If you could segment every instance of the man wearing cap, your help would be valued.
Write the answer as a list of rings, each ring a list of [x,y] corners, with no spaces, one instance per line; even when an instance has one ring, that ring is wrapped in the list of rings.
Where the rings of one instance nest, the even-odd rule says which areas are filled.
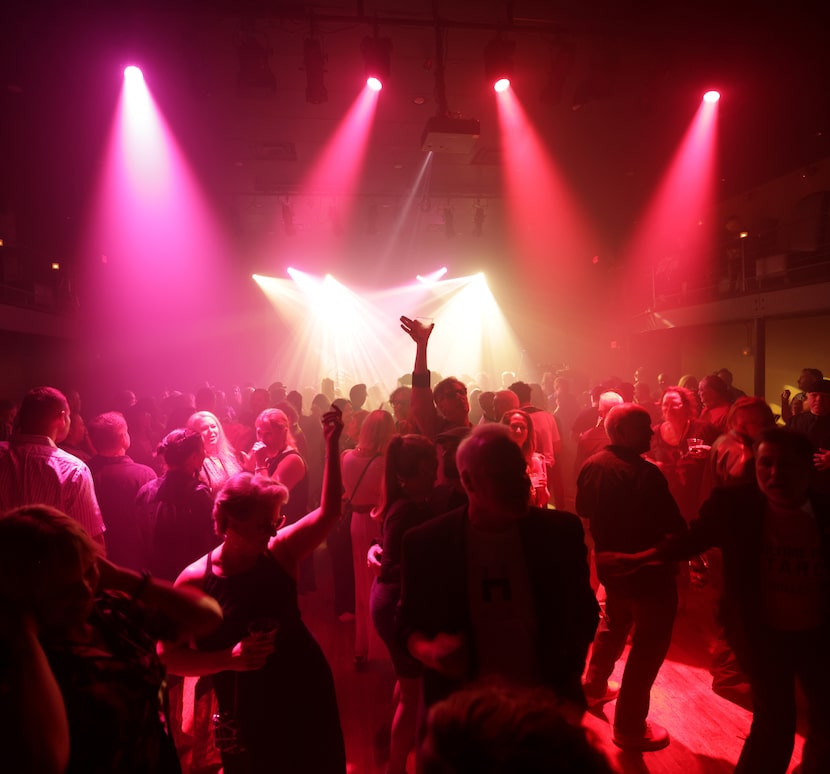
[[[808,388],[806,405],[808,409],[792,416],[788,423],[788,427],[805,436],[811,441],[814,449],[814,465],[816,472],[814,487],[819,492],[830,495],[830,380],[822,379]]]

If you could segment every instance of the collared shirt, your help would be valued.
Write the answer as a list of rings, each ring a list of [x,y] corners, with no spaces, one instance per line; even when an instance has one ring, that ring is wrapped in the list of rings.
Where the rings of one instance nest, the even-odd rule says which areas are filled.
[[[0,443],[0,512],[24,505],[45,504],[57,508],[76,520],[94,539],[106,530],[95,493],[91,473],[86,464],[76,457],[58,448],[49,436],[14,434],[8,442]]]

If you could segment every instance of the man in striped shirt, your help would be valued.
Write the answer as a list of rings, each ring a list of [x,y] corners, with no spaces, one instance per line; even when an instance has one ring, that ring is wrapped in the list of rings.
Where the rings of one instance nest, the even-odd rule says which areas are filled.
[[[49,387],[38,387],[29,391],[24,398],[17,415],[16,428],[9,441],[0,443],[0,513],[15,507],[32,504],[46,504],[57,508],[76,520],[103,549],[104,545],[103,533],[105,529],[89,469],[80,459],[58,448],[57,443],[66,438],[70,425],[70,409],[66,398],[59,390]]]

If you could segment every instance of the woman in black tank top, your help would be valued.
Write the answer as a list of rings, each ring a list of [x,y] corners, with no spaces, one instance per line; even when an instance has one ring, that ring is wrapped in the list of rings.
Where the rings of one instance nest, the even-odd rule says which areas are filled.
[[[224,543],[181,573],[176,585],[193,585],[203,589],[220,603],[225,618],[220,629],[198,640],[195,648],[167,643],[163,655],[172,674],[213,676],[220,711],[213,722],[226,774],[258,772],[344,774],[345,752],[331,670],[319,646],[302,621],[297,600],[297,575],[300,561],[316,548],[339,518],[341,487],[338,441],[343,427],[339,412],[332,411],[323,416],[326,455],[321,508],[278,531],[285,520],[279,511],[286,497],[286,487],[266,476],[241,473],[229,479],[217,497],[213,518]]]

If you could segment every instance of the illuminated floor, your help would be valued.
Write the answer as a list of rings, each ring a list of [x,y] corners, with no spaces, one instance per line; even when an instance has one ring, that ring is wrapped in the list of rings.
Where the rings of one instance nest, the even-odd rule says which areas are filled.
[[[614,765],[624,774],[642,773],[725,774],[732,772],[750,724],[751,713],[711,692],[705,644],[705,618],[699,611],[705,599],[690,595],[677,619],[673,646],[652,690],[651,718],[668,728],[672,741],[666,749],[647,754],[625,753],[612,744],[609,721],[613,719],[614,703],[607,704],[599,716],[587,715],[585,723],[596,735],[598,742]],[[375,762],[374,735],[390,715],[393,673],[387,661],[373,660],[367,673],[357,674],[353,666],[353,623],[340,623],[334,616],[328,558],[323,549],[317,553],[319,591],[301,598],[304,617],[325,651],[334,670],[351,774],[383,772],[383,764]],[[803,739],[798,736],[791,768],[799,761]],[[614,677],[618,679],[624,665],[624,658],[618,664]],[[410,762],[410,774],[414,773],[414,765]]]

